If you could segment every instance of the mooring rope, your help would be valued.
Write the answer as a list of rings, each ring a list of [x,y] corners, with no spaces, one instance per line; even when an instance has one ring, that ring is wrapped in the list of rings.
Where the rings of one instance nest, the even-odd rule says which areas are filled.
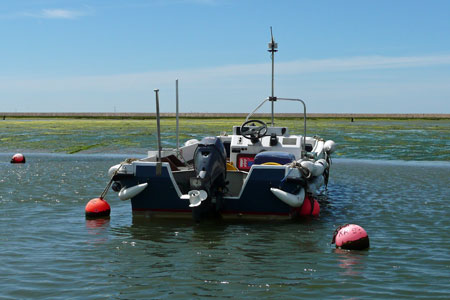
[[[113,179],[118,172],[124,164],[129,164],[132,162],[138,160],[135,158],[129,158],[122,162],[121,162],[119,166],[112,175],[110,179],[110,180],[102,193],[99,198],[103,200],[109,190],[110,186],[112,185]]]

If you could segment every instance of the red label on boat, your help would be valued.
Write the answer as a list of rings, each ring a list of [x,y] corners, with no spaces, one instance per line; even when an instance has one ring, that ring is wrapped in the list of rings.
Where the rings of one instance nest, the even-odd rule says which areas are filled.
[[[238,169],[246,171],[250,170],[250,169],[254,162],[254,159],[255,155],[253,154],[238,154],[237,158],[238,160]]]

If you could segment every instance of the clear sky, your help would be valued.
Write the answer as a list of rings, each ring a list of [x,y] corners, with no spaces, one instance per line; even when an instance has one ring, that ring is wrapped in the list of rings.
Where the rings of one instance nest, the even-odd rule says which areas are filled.
[[[0,112],[155,112],[154,88],[160,88],[161,112],[175,112],[175,78],[180,80],[180,112],[249,112],[271,93],[271,73],[270,55],[267,51],[271,25],[279,48],[275,58],[275,95],[281,97],[301,98],[306,101],[309,112],[322,113],[450,113],[450,1],[379,0],[373,1],[314,1],[149,0],[0,0]],[[277,106],[277,111],[298,111],[297,107]]]

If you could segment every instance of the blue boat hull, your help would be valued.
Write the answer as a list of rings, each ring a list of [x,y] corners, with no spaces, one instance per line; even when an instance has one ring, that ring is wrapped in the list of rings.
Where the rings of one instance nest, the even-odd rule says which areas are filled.
[[[238,195],[226,195],[221,198],[219,204],[214,204],[214,209],[216,213],[222,217],[251,218],[289,218],[295,213],[295,209],[284,203],[274,196],[270,190],[271,187],[279,188],[285,175],[285,168],[272,166],[268,167],[255,167],[251,169]],[[174,176],[168,165],[163,163],[160,174],[157,173],[157,163],[152,164],[137,165],[134,174],[122,175],[116,179],[123,186],[128,187],[143,183],[148,183],[147,189],[131,199],[132,210],[135,212],[146,212],[162,216],[174,216],[178,214],[188,216],[192,216],[192,208],[189,207],[189,200],[181,199],[180,196],[188,192],[189,186],[184,186],[176,183]],[[284,182],[282,189],[291,192],[298,188],[298,185]],[[211,208],[211,203],[202,204],[201,206],[209,205]]]

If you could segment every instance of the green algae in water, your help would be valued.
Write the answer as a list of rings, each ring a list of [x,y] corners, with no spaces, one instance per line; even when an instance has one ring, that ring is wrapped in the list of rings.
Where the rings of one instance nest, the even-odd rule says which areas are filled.
[[[148,150],[156,149],[156,120],[72,119],[8,119],[0,122],[0,152],[49,152],[72,153],[128,153],[145,154]],[[353,122],[343,119],[309,119],[307,125],[307,136],[317,135],[327,140],[332,139],[339,145],[333,157],[376,159],[426,160],[450,160],[450,120],[385,120],[357,120]],[[225,132],[231,133],[233,125],[240,125],[245,121],[240,118],[180,118],[180,143],[193,138],[200,139],[206,136],[214,136]],[[164,117],[161,121],[162,147],[174,147],[176,143],[176,119]],[[289,127],[291,134],[303,134],[303,119],[286,119],[275,120],[277,126]],[[265,122],[270,123],[270,119],[262,118]]]

